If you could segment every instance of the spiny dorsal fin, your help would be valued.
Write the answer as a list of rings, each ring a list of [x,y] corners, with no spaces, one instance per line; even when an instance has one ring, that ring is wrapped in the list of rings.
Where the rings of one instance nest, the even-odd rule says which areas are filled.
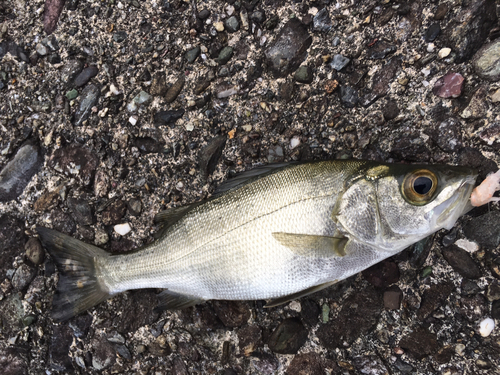
[[[285,162],[283,163],[278,163],[262,166],[240,173],[236,176],[228,180],[223,183],[216,189],[214,194],[218,195],[233,189],[238,188],[248,183],[264,176],[270,174],[287,167],[293,165],[300,164],[297,162]]]
[[[346,237],[337,237],[290,233],[278,232],[271,233],[274,238],[280,242],[280,244],[290,249],[294,253],[300,256],[312,258],[323,258],[340,257],[345,256],[345,246],[348,240]]]
[[[277,306],[285,303],[291,301],[295,300],[310,294],[314,293],[330,286],[338,282],[338,279],[333,281],[328,282],[315,286],[311,287],[301,291],[285,296],[270,300],[264,307],[269,308]]]

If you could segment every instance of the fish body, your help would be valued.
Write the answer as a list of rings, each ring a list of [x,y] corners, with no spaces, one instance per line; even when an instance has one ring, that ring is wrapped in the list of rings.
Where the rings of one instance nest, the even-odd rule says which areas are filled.
[[[359,160],[329,161],[271,166],[235,179],[211,200],[159,213],[158,220],[164,223],[163,234],[158,240],[130,254],[111,255],[98,248],[46,228],[37,228],[43,243],[59,265],[61,276],[54,302],[54,319],[64,320],[116,294],[130,289],[151,288],[166,288],[160,295],[160,306],[172,309],[185,307],[210,299],[241,300],[272,299],[271,305],[316,291],[359,272],[388,257],[442,228],[451,228],[459,217],[470,208],[469,198],[475,182],[475,171],[463,167],[386,164]]]

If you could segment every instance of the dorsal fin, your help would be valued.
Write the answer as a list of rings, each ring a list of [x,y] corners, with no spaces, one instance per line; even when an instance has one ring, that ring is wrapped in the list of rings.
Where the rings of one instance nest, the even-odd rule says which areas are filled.
[[[171,208],[161,211],[160,211],[155,215],[154,220],[155,224],[160,224],[160,229],[156,232],[154,237],[157,239],[163,236],[163,235],[167,229],[177,222],[191,210],[197,206],[203,203],[205,201],[200,201],[187,205],[179,207]]]
[[[261,166],[241,173],[232,178],[231,178],[223,183],[216,189],[214,194],[217,195],[242,186],[250,182],[260,178],[268,174],[270,174],[287,167],[293,165],[299,164],[299,162],[284,162],[282,163],[278,163]]]

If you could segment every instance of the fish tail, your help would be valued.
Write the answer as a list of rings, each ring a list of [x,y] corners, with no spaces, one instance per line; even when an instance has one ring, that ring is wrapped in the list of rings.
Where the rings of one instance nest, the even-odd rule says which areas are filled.
[[[57,289],[54,295],[53,302],[52,317],[55,321],[62,322],[94,306],[110,297],[109,291],[98,274],[99,264],[103,264],[110,254],[95,246],[90,245],[54,230],[38,226],[36,229],[45,248],[56,262],[59,273],[59,279]]]

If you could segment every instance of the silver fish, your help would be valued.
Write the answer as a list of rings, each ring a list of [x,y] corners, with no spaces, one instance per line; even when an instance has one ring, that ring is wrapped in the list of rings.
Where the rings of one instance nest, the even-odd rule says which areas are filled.
[[[347,160],[273,165],[248,172],[225,184],[213,198],[187,206],[160,212],[156,219],[164,225],[160,239],[129,254],[112,255],[97,247],[82,242],[50,229],[39,227],[37,231],[45,247],[57,263],[60,274],[57,291],[53,300],[53,319],[62,321],[82,312],[112,296],[130,289],[151,288],[166,288],[159,296],[161,308],[179,309],[212,299],[240,300],[269,299],[268,306],[273,306],[319,290],[359,272],[443,228],[451,229],[461,215],[470,209],[470,197],[477,174],[469,168],[448,166],[387,164],[358,160]]]

